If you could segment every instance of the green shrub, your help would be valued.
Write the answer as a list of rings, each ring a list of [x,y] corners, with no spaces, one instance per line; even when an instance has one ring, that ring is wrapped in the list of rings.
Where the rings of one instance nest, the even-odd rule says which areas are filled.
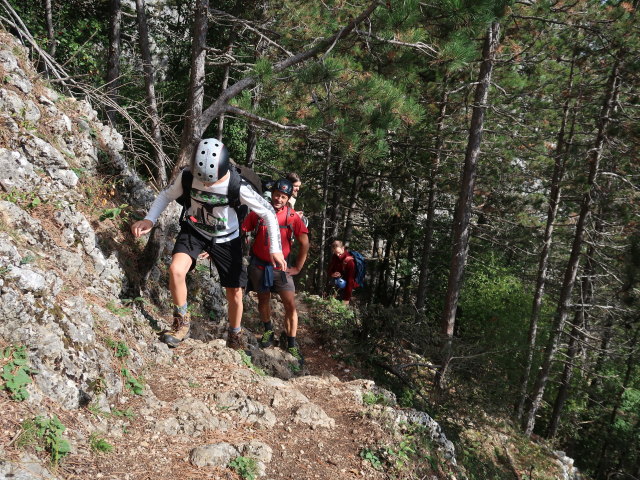
[[[380,460],[374,451],[369,448],[363,448],[360,452],[360,457],[367,461],[377,470],[382,470],[382,464]]]
[[[131,374],[131,372],[126,368],[121,368],[121,372],[125,380],[127,388],[133,393],[137,395],[142,395],[144,386],[142,382]]]
[[[98,435],[95,431],[90,437],[90,447],[93,452],[98,453],[110,453],[114,447],[103,438]]]
[[[25,346],[16,347],[10,346],[2,350],[2,360],[7,362],[3,365],[1,378],[4,380],[4,388],[9,392],[12,399],[19,401],[26,400],[29,396],[26,386],[32,382],[31,377],[36,371],[27,366],[28,358]]]
[[[242,478],[246,480],[255,480],[258,474],[257,463],[255,459],[247,457],[241,456],[234,459],[229,462],[228,467],[233,470]]]
[[[50,455],[51,463],[56,466],[62,458],[70,452],[70,445],[68,441],[62,437],[65,427],[56,416],[49,418],[38,416],[31,420],[25,420],[22,424],[22,431],[17,441],[18,447],[34,446],[38,450],[46,450]]]

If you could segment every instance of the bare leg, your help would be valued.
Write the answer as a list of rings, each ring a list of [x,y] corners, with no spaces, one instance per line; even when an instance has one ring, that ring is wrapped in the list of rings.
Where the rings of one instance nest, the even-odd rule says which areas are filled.
[[[226,287],[226,296],[228,304],[228,314],[229,326],[232,328],[236,328],[240,327],[242,318],[243,308],[242,298],[243,294],[243,289],[240,287],[234,288],[230,287]]]
[[[171,264],[169,268],[169,287],[173,302],[177,306],[183,306],[187,301],[187,295],[186,276],[192,264],[192,258],[185,253],[180,252],[173,255]]]
[[[271,318],[271,308],[270,303],[271,293],[267,291],[268,292],[264,292],[258,293],[258,306],[259,314],[260,318],[263,323],[268,323]]]
[[[297,333],[298,320],[298,316],[295,301],[295,292],[291,291],[283,291],[279,292],[285,309],[285,330],[288,336],[295,337]]]

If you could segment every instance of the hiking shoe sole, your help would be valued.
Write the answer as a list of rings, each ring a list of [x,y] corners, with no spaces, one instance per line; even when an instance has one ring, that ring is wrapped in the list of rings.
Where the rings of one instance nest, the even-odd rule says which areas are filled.
[[[188,334],[181,340],[169,334],[163,334],[161,338],[160,337],[160,341],[166,344],[171,348],[174,348],[178,346],[181,342],[187,338],[188,338]]]

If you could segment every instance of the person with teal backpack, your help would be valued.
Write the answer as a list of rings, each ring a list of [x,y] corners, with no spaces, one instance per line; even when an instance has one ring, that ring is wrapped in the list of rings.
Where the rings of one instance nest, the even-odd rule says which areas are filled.
[[[329,276],[332,282],[340,291],[340,297],[344,304],[349,304],[351,300],[353,289],[364,286],[366,269],[366,263],[363,255],[356,251],[352,250],[347,250],[341,240],[335,240],[331,246],[333,254],[330,261],[329,268]]]

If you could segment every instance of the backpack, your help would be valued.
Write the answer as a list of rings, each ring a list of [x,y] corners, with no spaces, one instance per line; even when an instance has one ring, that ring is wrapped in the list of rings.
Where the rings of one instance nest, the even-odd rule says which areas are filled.
[[[281,225],[279,226],[281,230],[281,235],[283,234],[282,230],[289,230],[288,236],[290,241],[290,244],[293,245],[294,232],[293,227],[293,222],[290,223],[289,220],[293,215],[297,215],[297,213],[292,213],[291,207],[287,204],[287,209],[285,225]],[[259,217],[253,232],[253,237],[255,238],[258,230],[260,226],[264,225],[264,220]]]
[[[250,186],[261,195],[262,193],[262,183],[260,178],[251,168],[234,164],[230,164],[230,171],[231,175],[229,180],[228,195],[229,206],[235,210],[238,218],[239,225],[241,225],[249,210],[248,206],[241,204],[239,194],[240,188],[243,183]],[[180,216],[180,222],[183,222],[187,212],[191,204],[191,191],[193,180],[193,175],[188,167],[185,167],[182,172],[182,177],[181,181],[183,194],[175,200],[183,207]]]
[[[361,287],[363,287],[365,283],[366,267],[366,261],[363,255],[358,252],[353,250],[349,250],[349,254],[354,258],[355,266],[355,282]]]

